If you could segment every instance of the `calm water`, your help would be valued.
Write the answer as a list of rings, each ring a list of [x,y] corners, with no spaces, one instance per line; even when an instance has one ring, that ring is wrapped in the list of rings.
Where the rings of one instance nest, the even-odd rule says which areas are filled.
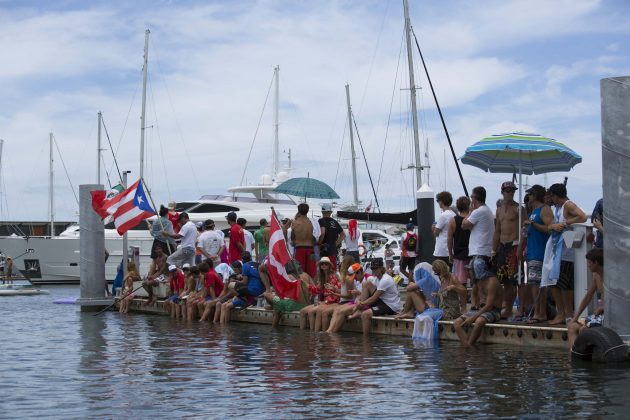
[[[340,417],[366,418],[499,416],[504,417],[575,417],[599,415],[626,416],[629,410],[630,370],[587,366],[569,366],[565,352],[514,348],[495,345],[464,351],[456,343],[443,343],[437,348],[425,348],[406,338],[373,336],[365,339],[360,334],[348,333],[332,336],[289,328],[236,324],[223,327],[210,324],[186,323],[159,316],[107,313],[97,317],[82,313],[73,305],[53,305],[53,299],[79,295],[78,287],[48,287],[52,294],[44,296],[0,298],[1,353],[4,363],[0,364],[0,417],[115,418],[244,416],[253,418]]]

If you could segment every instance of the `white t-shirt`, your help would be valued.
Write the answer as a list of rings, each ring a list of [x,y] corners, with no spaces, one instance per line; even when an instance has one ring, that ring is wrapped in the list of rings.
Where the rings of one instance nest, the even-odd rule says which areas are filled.
[[[450,220],[455,217],[455,213],[449,208],[441,213],[437,221],[436,226],[437,229],[440,229],[440,233],[436,238],[435,246],[433,255],[437,257],[448,257],[448,228]]]
[[[253,235],[249,230],[243,229],[244,230],[245,248],[246,251],[251,253],[253,252],[253,248],[255,244],[255,240]]]
[[[472,211],[467,220],[474,225],[471,231],[469,242],[469,256],[479,255],[490,257],[492,255],[493,237],[495,228],[494,219],[494,214],[486,204]]]
[[[378,280],[377,286],[377,290],[384,291],[380,298],[389,308],[396,312],[400,312],[400,297],[398,287],[395,283],[392,277],[385,273],[380,280]]]
[[[196,225],[190,220],[180,228],[179,234],[182,235],[181,242],[181,248],[190,248],[195,249],[195,244],[197,237],[197,230]]]
[[[287,240],[286,243],[289,250],[290,255],[293,256],[294,256],[294,248],[291,243],[291,240]],[[292,229],[290,226],[287,230],[287,237],[290,238],[291,238]]]
[[[234,270],[229,265],[225,263],[221,263],[214,268],[217,273],[222,277],[224,283],[227,283],[229,278],[233,273],[234,275]]]
[[[357,235],[354,241],[350,238],[350,234],[349,229],[344,229],[344,233],[345,235],[344,240],[347,252],[348,251],[358,251],[359,249],[359,245],[363,244],[362,238],[362,234],[361,230],[357,228],[357,232],[356,230]]]
[[[203,232],[198,239],[198,247],[204,249],[207,253],[213,257],[219,257],[218,252],[224,244],[224,240],[222,232],[213,230],[209,230]]]

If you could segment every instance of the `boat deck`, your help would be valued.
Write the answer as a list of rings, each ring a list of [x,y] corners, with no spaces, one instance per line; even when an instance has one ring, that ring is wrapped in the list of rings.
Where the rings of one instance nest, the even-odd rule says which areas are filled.
[[[502,322],[494,324],[487,324],[479,340],[479,343],[516,345],[566,349],[568,336],[566,327],[548,326],[546,324],[526,325],[519,323]],[[395,320],[391,317],[374,317],[372,321],[372,328],[371,333],[376,334],[411,337],[415,320]],[[244,310],[233,311],[232,321],[259,324],[272,324],[273,312],[262,308],[251,307]],[[130,311],[148,314],[167,315],[163,301],[159,301],[150,306],[145,306],[146,300],[136,298],[130,304]],[[453,325],[453,321],[439,321],[439,340],[445,340],[458,341]],[[280,322],[280,326],[299,327],[299,312],[294,312],[283,314]],[[342,331],[361,333],[361,324],[359,318],[345,323]]]

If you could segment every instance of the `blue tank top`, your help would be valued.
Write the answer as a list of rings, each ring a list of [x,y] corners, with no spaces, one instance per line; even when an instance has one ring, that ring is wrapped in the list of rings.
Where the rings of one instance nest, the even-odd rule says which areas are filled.
[[[528,228],[527,249],[527,260],[543,261],[544,259],[545,248],[549,235],[541,232],[534,227],[531,223]],[[540,224],[544,224],[541,217],[541,213],[543,206],[541,206],[533,210],[529,218],[533,222]]]

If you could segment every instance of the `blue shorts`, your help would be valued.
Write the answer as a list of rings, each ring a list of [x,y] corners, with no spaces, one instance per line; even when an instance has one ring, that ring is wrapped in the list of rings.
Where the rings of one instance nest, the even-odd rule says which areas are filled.
[[[205,301],[207,302],[213,300],[212,296],[208,295],[205,297]]]
[[[246,299],[239,297],[235,298],[232,301],[234,308],[244,309],[250,305]]]
[[[488,257],[480,256],[473,256],[470,264],[472,268],[473,274],[473,282],[476,283],[489,277],[495,276],[495,274],[491,271],[490,266],[490,262]]]
[[[178,295],[173,295],[169,297],[165,300],[167,301],[175,303],[179,303],[180,299]]]

